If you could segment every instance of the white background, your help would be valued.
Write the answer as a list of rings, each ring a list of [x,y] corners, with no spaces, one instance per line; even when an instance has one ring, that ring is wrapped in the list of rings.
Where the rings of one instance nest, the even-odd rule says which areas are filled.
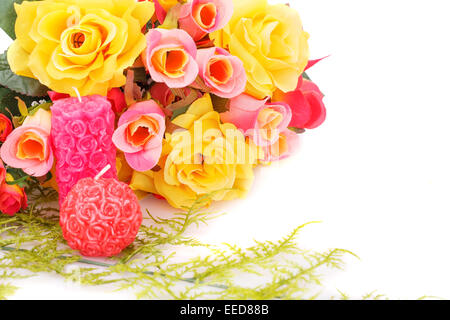
[[[317,250],[336,247],[349,249],[360,256],[361,260],[349,258],[345,271],[332,274],[326,282],[328,295],[335,295],[337,288],[357,298],[373,290],[386,294],[393,299],[415,299],[427,294],[450,299],[450,200],[450,105],[449,96],[450,54],[448,1],[386,0],[371,1],[349,0],[291,0],[291,5],[299,10],[306,30],[311,34],[310,43],[312,58],[332,55],[308,72],[325,93],[329,117],[323,126],[304,135],[301,150],[297,155],[277,165],[258,169],[255,185],[248,199],[221,204],[215,208],[228,213],[207,227],[199,230],[197,236],[202,240],[216,243],[227,242],[247,246],[254,239],[262,240],[277,239],[288,233],[294,226],[318,219],[324,223],[309,226],[299,239],[301,246]],[[132,293],[113,293],[97,288],[84,288],[66,283],[52,275],[19,281],[20,289],[14,298],[133,298]],[[159,201],[149,200],[145,205],[156,215],[173,211]],[[0,51],[7,48],[9,42],[2,33]]]

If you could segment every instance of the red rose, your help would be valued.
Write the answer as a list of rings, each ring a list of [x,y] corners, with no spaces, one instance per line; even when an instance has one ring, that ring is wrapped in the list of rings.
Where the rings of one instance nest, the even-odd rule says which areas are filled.
[[[301,76],[298,82],[297,89],[291,92],[285,93],[278,90],[274,93],[273,100],[285,102],[291,107],[292,113],[292,119],[289,126],[297,128],[312,129],[316,128],[324,122],[326,117],[326,109],[323,100],[323,95],[317,86],[311,81],[306,80]]]
[[[17,185],[9,185],[5,182],[3,182],[0,187],[0,212],[8,215],[12,216],[21,210],[27,208],[27,198],[24,190]],[[6,181],[13,181],[13,177],[7,174]]]
[[[1,185],[5,182],[6,176],[6,169],[5,169],[2,161],[0,158],[0,185]]]
[[[11,120],[7,117],[4,114],[0,113],[0,142],[5,142],[7,137],[11,133],[13,128],[12,125]]]

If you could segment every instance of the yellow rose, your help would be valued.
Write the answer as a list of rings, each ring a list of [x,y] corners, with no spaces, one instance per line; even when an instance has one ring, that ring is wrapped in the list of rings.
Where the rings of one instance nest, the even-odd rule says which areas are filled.
[[[158,170],[143,172],[134,172],[131,185],[134,190],[139,190],[157,194],[165,198],[174,208],[185,208],[191,206],[198,197],[207,194],[211,194],[214,201],[229,200],[245,196],[253,183],[253,168],[257,160],[257,155],[254,149],[249,146],[241,132],[232,123],[221,124],[219,115],[213,108],[210,96],[207,94],[192,104],[187,113],[176,118],[173,122],[186,130],[177,131],[172,134],[166,134]]]
[[[8,50],[8,61],[13,72],[23,76],[35,78],[45,85],[55,91],[75,95],[73,87],[77,88],[81,95],[101,94],[105,96],[110,88],[123,86],[126,81],[122,70],[132,65],[146,46],[146,40],[141,31],[142,27],[150,20],[154,12],[154,4],[150,2],[142,2],[138,3],[134,0],[45,0],[31,2],[25,1],[20,5],[15,4],[17,19],[15,29],[17,38]]]
[[[233,0],[234,8],[234,14],[228,25],[224,29],[211,34],[216,46],[226,48],[234,55],[240,58],[244,64],[248,80],[246,92],[259,99],[272,95],[277,88],[284,92],[292,91],[296,88],[298,80],[307,65],[309,54],[308,40],[309,36],[303,29],[301,20],[297,11],[285,5],[268,5],[266,0]]]

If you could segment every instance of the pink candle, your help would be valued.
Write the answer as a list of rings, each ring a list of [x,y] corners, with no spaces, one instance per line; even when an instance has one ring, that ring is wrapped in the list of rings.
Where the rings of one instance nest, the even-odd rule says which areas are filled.
[[[110,103],[105,97],[97,95],[82,97],[80,102],[78,98],[69,98],[56,101],[51,108],[52,114],[52,129],[51,134],[56,160],[56,177],[59,188],[59,200],[61,205],[72,187],[81,179],[89,177],[95,177],[107,164],[111,165],[111,169],[104,174],[103,178],[117,178],[116,165],[116,149],[111,141],[114,130],[115,117]]]

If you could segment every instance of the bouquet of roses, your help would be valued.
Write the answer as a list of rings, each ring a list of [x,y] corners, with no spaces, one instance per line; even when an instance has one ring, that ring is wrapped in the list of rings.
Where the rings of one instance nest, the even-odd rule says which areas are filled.
[[[51,186],[59,193],[61,226],[69,245],[88,256],[116,255],[134,240],[142,220],[138,199],[151,193],[176,208],[188,208],[199,197],[208,195],[211,202],[245,197],[252,185],[254,166],[275,162],[290,156],[298,146],[299,134],[322,125],[326,114],[321,91],[305,74],[305,70],[318,62],[309,60],[308,35],[304,30],[298,13],[287,5],[269,5],[266,0],[160,0],[146,1],[124,0],[61,0],[19,1],[7,0],[1,6],[5,16],[0,25],[15,40],[0,60],[0,156],[0,212],[13,215],[27,206],[27,196],[23,188],[31,180]]]

